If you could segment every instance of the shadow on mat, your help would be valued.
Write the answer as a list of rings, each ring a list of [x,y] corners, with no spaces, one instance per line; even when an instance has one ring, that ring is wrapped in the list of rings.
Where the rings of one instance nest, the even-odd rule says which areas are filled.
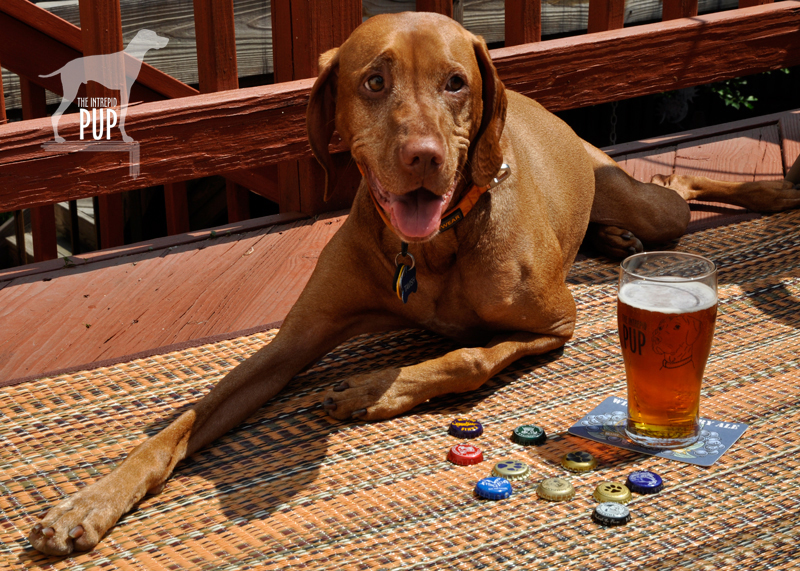
[[[370,452],[365,447],[380,446],[381,421],[374,423],[339,421],[327,416],[320,403],[329,387],[354,374],[413,364],[439,356],[460,346],[452,342],[422,330],[353,339],[331,353],[312,369],[294,379],[288,387],[243,424],[178,466],[166,488],[204,487],[197,483],[197,477],[213,484],[214,490],[199,490],[199,499],[214,497],[226,517],[231,520],[264,520],[275,514],[291,514],[299,507],[313,510],[324,525],[324,516],[318,510],[336,494],[369,476],[365,473],[357,474],[344,471],[362,462],[368,465]],[[518,374],[502,372],[476,391],[439,397],[417,407],[405,415],[440,415],[447,418],[440,423],[445,427],[453,416],[469,415],[476,405],[506,385],[508,376],[516,378]],[[561,356],[558,351],[535,358],[527,358],[512,365],[513,370],[519,371],[521,363],[527,372],[543,367]],[[160,509],[157,496],[143,505],[143,509]],[[322,467],[327,468],[325,483],[318,482]],[[187,498],[176,501],[190,507],[192,500]],[[175,507],[174,517],[181,517],[181,507]],[[174,505],[176,499],[165,497],[163,501]],[[310,522],[296,521],[294,525],[309,526]],[[346,434],[332,440],[340,432]]]

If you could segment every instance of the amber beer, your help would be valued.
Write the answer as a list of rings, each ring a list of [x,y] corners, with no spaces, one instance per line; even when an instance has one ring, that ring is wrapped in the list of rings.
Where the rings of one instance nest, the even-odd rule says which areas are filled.
[[[625,260],[622,265],[618,298],[618,327],[628,386],[628,418],[626,431],[630,439],[636,443],[658,448],[678,448],[687,446],[699,438],[699,399],[704,370],[712,343],[717,306],[716,269],[713,263],[698,256],[665,252],[652,252],[633,256]]]

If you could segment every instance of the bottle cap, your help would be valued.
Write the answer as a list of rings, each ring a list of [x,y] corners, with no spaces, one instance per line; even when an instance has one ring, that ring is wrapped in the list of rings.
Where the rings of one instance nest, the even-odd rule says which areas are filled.
[[[507,479],[500,477],[488,477],[480,480],[476,485],[475,492],[479,497],[492,500],[496,500],[508,498],[512,493],[512,487],[510,483]]]
[[[492,471],[492,476],[497,476],[505,478],[509,480],[524,480],[528,478],[530,474],[530,469],[525,463],[510,459],[505,459],[498,462],[494,467]]]
[[[448,452],[447,459],[451,462],[458,465],[471,465],[479,463],[484,459],[481,449],[474,445],[467,443],[454,445]]]
[[[608,502],[612,502],[624,504],[628,503],[632,497],[630,490],[623,484],[616,482],[602,482],[595,489],[593,496],[597,501],[603,503]]]
[[[627,487],[633,492],[639,494],[654,494],[660,492],[664,487],[662,478],[656,473],[649,471],[642,470],[632,472],[628,477],[626,483]]]
[[[448,433],[453,436],[460,438],[475,438],[479,436],[483,433],[483,428],[480,422],[469,418],[459,417],[452,421],[449,427]]]
[[[547,478],[540,483],[537,489],[537,494],[543,499],[551,501],[564,501],[572,499],[575,495],[575,491],[572,485],[568,480],[561,478]]]
[[[587,472],[593,470],[597,465],[597,461],[590,453],[583,451],[574,451],[565,455],[562,459],[562,465],[568,470],[574,472]]]
[[[535,445],[541,445],[546,441],[547,437],[545,431],[540,427],[533,425],[525,425],[515,428],[511,436],[511,440],[516,443],[524,446]]]
[[[592,520],[604,526],[615,526],[627,524],[631,519],[630,512],[626,506],[619,503],[611,502],[606,502],[598,505],[595,509],[592,515]]]

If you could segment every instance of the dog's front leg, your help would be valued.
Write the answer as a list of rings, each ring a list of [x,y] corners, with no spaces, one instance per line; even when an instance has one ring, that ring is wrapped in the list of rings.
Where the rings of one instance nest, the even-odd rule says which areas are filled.
[[[158,493],[178,462],[239,424],[285,387],[294,376],[315,362],[336,346],[354,335],[396,326],[391,317],[382,317],[365,309],[363,300],[371,299],[368,288],[353,281],[353,269],[348,266],[347,260],[335,250],[322,257],[312,277],[275,338],[271,342],[225,376],[214,389],[190,410],[182,414],[161,432],[136,447],[121,465],[100,480],[84,488],[52,509],[34,527],[29,536],[32,545],[41,552],[60,555],[93,548],[124,513],[128,511],[148,493]]]
[[[341,382],[325,395],[323,406],[331,416],[342,420],[353,417],[368,420],[386,419],[402,413],[436,396],[475,390],[514,361],[526,355],[542,354],[562,347],[571,335],[571,326],[568,333],[563,335],[544,335],[522,332],[495,337],[486,347],[463,348],[448,353],[441,357],[408,367],[386,369],[349,378]]]

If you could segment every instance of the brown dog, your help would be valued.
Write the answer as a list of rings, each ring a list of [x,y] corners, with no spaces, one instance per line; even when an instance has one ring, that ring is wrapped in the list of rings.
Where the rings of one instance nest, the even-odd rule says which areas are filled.
[[[93,548],[114,523],[147,493],[160,490],[178,462],[234,427],[282,389],[294,376],[351,336],[362,333],[419,326],[462,341],[467,347],[416,365],[359,375],[342,381],[327,394],[323,406],[335,418],[386,419],[440,394],[474,390],[519,357],[556,350],[572,336],[577,312],[564,279],[591,220],[596,224],[597,238],[606,250],[621,256],[641,248],[641,242],[665,241],[684,234],[690,215],[684,198],[705,197],[768,210],[800,206],[800,192],[789,183],[719,184],[693,177],[663,180],[678,191],[634,181],[603,153],[579,139],[567,126],[530,99],[505,90],[493,67],[485,43],[448,18],[428,13],[376,16],[360,26],[340,48],[324,54],[308,108],[309,137],[316,156],[333,177],[327,146],[335,124],[365,176],[346,222],[323,251],[313,275],[273,341],[228,374],[208,395],[159,433],[137,447],[117,469],[55,507],[33,528],[29,539],[36,549],[56,555]],[[394,278],[399,265],[407,266],[400,289],[404,295],[418,285],[406,304],[399,300]],[[511,176],[485,192],[504,162],[510,166]],[[459,204],[463,220],[448,211]]]

